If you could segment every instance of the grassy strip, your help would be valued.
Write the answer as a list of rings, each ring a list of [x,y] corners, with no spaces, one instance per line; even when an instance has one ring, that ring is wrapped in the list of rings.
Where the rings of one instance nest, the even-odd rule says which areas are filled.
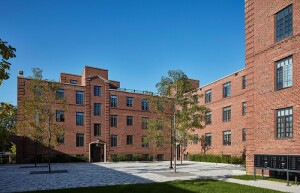
[[[247,180],[245,181],[252,180],[254,179],[254,176],[252,175],[241,175],[239,176],[234,176],[231,178],[242,180]],[[286,179],[281,179],[277,178],[269,177],[264,176],[264,180],[266,180],[278,182],[287,183]],[[256,179],[258,180],[262,179],[261,175],[256,175]],[[296,183],[295,182],[290,180],[290,184],[292,185]]]
[[[220,181],[210,180],[193,180],[189,181],[178,181],[161,183],[141,184],[119,185],[111,186],[93,187],[81,188],[65,189],[59,190],[37,191],[34,192],[57,193],[83,193],[81,192],[88,193],[122,193],[163,193],[167,192],[178,193],[194,193],[198,192],[205,193],[251,193],[255,192],[264,193],[277,193],[280,191],[277,191],[248,186],[237,184]]]

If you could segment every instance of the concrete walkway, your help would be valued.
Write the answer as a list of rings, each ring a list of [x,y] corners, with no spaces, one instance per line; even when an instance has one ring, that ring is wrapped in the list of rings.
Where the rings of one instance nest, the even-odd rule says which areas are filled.
[[[293,185],[287,186],[287,184],[285,183],[271,181],[265,180],[255,180],[257,181],[252,180],[248,181],[244,180],[240,180],[236,179],[228,178],[223,181],[240,184],[257,187],[263,188],[280,191],[285,192],[296,193],[300,193],[300,186]]]
[[[300,192],[300,188],[293,186],[288,187],[283,183],[264,181],[246,181],[231,179],[227,178],[234,175],[241,175],[245,174],[244,168],[242,166],[226,164],[205,163],[193,162],[186,162],[182,165],[178,165],[177,168],[178,173],[174,174],[169,168],[169,162],[133,162],[111,163],[96,163],[92,164],[88,163],[79,163],[53,164],[53,170],[67,170],[69,173],[37,174],[29,174],[32,172],[45,171],[49,168],[25,168],[20,166],[29,166],[27,165],[0,165],[0,193],[17,192],[36,190],[60,189],[80,187],[100,186],[122,184],[132,184],[141,183],[162,182],[180,180],[205,179],[213,179],[259,187],[277,190],[285,192]]]

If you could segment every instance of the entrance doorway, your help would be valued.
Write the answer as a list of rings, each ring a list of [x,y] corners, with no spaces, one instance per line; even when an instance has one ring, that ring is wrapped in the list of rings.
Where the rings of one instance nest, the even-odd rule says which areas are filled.
[[[181,150],[180,145],[176,145],[177,157],[178,162],[179,161],[181,156]]]
[[[104,148],[104,144],[98,143],[93,143],[91,144],[90,145],[90,162],[104,162],[104,152],[105,154]]]

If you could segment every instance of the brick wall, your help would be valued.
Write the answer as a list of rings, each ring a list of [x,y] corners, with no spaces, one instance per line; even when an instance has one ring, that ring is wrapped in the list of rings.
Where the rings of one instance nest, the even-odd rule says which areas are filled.
[[[299,129],[300,121],[298,118],[300,113],[299,104],[300,84],[299,86],[300,74],[300,66],[299,68],[300,56],[299,50],[300,44],[300,1],[294,0],[280,0],[268,1],[258,0],[260,1],[247,0],[245,13],[246,21],[246,70],[248,86],[246,93],[249,112],[249,116],[247,116],[247,126],[249,133],[247,144],[247,172],[253,172],[253,154],[259,153],[270,154],[300,154],[300,134]],[[278,42],[275,41],[275,14],[286,7],[293,3],[293,35]],[[293,86],[280,90],[276,91],[275,84],[276,75],[275,70],[275,62],[288,56],[293,56]],[[276,136],[276,110],[282,108],[293,107],[293,137],[278,139]]]
[[[209,154],[218,154],[237,155],[241,156],[245,147],[245,142],[242,141],[242,129],[246,127],[246,116],[242,116],[242,102],[246,102],[245,98],[244,89],[242,89],[242,78],[245,74],[245,70],[242,70],[233,74],[232,74],[214,82],[204,86],[198,89],[198,94],[203,95],[203,97],[199,99],[199,105],[205,105],[209,108],[212,113],[212,124],[206,125],[204,129],[200,129],[196,130],[193,134],[198,134],[199,138],[207,133],[212,133],[212,145],[207,152]],[[187,149],[185,153],[191,154],[200,153],[201,151],[201,143],[195,144],[194,145],[192,140],[189,140]],[[223,108],[227,106],[231,106],[231,121],[223,122]],[[231,96],[223,99],[223,85],[228,82],[231,82]],[[223,145],[223,132],[228,130],[232,131],[231,132],[231,145]],[[205,93],[208,89],[212,91],[212,98],[211,103],[205,104]]]

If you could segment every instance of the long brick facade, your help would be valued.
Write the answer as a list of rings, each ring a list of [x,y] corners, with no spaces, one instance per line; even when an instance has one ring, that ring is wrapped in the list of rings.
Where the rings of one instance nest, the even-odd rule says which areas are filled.
[[[153,119],[158,117],[151,111],[151,105],[146,109],[142,109],[142,100],[149,98],[150,92],[124,89],[120,89],[120,82],[108,80],[108,70],[85,66],[82,75],[74,75],[65,73],[61,73],[59,85],[60,89],[64,91],[64,99],[66,100],[67,108],[64,112],[64,121],[57,124],[62,124],[65,129],[64,136],[64,142],[56,147],[54,154],[65,154],[75,156],[85,156],[89,161],[93,161],[93,154],[101,154],[101,159],[96,161],[109,161],[112,155],[128,154],[151,155],[157,156],[158,159],[170,159],[170,151],[168,147],[157,149],[154,151],[152,147],[142,147],[142,137],[148,136],[146,130],[142,128],[142,119]],[[20,155],[18,155],[20,162],[26,162],[32,159],[34,152],[32,143],[25,143],[17,147]],[[18,76],[18,105],[26,96],[26,89],[30,83],[31,79]],[[76,124],[76,113],[84,113],[84,123],[81,125]],[[83,101],[81,105],[76,102],[76,93],[79,91],[83,93]],[[94,114],[94,104],[101,104],[99,116]],[[77,134],[83,134],[84,144],[78,145]],[[116,136],[116,144],[111,146],[111,135]],[[112,116],[116,117],[116,125],[112,127],[111,120]],[[99,97],[94,92],[94,86],[99,86]],[[95,124],[99,124],[100,130],[96,134],[94,129]],[[127,124],[127,117],[130,117],[132,124]],[[116,102],[112,105],[111,97],[114,97]],[[132,105],[128,105],[127,97],[129,97]],[[132,136],[129,143],[126,136]],[[22,121],[22,117],[19,114],[18,121]],[[43,154],[43,151],[39,151],[38,154]],[[100,149],[95,148],[100,146]],[[199,85],[195,85],[197,88]]]

